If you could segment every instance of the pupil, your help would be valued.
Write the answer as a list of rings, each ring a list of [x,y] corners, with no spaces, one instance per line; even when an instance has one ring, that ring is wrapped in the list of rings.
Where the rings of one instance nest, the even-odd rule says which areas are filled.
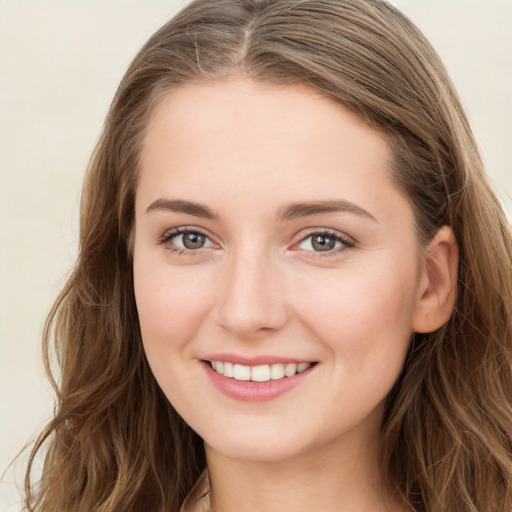
[[[335,241],[332,237],[321,235],[313,237],[312,244],[314,249],[320,251],[325,251],[332,250],[335,246]]]
[[[186,233],[183,237],[183,242],[184,246],[188,249],[194,249],[203,247],[205,241],[205,237],[203,235],[196,233]]]

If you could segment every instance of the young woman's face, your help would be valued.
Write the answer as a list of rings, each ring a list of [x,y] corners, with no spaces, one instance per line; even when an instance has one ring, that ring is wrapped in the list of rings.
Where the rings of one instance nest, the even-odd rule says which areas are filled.
[[[137,194],[134,257],[135,292],[144,346],[152,371],[169,400],[186,421],[205,440],[209,448],[231,457],[258,460],[282,459],[352,439],[367,440],[380,427],[384,401],[400,373],[415,322],[415,310],[422,290],[412,208],[393,184],[389,173],[390,151],[382,136],[336,103],[304,88],[270,86],[241,79],[190,84],[169,93],[154,111],[146,135]]]

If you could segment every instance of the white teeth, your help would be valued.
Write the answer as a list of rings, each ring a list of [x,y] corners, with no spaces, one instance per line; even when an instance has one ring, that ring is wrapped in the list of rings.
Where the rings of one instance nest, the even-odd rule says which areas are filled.
[[[233,364],[228,362],[224,362],[224,368],[223,375],[227,377],[234,377],[234,371]]]
[[[292,363],[293,364],[287,364],[285,367],[285,375],[286,377],[290,377],[296,374],[297,370],[297,365]]]
[[[297,365],[297,373],[300,373],[306,370],[310,365],[309,363],[301,363]]]
[[[285,369],[284,364],[278,363],[279,364],[274,364],[270,366],[270,378],[273,380],[279,380],[285,377]]]
[[[280,363],[269,365],[265,365],[249,366],[219,361],[210,361],[212,368],[218,373],[226,377],[230,377],[240,381],[244,381],[265,382],[271,380],[279,380],[285,377],[291,377],[308,369],[312,363],[301,363],[297,364],[293,363],[286,364]]]
[[[233,369],[233,376],[236,380],[245,381],[249,381],[251,378],[251,367],[237,364],[234,364]]]
[[[270,365],[261,365],[259,366],[255,366],[251,368],[251,381],[262,382],[269,381],[271,378]]]

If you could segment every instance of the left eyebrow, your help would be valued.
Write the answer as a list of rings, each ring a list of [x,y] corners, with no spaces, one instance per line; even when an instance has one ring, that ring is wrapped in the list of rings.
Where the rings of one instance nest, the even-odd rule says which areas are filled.
[[[303,202],[292,203],[284,206],[279,209],[276,217],[278,221],[292,220],[309,216],[327,213],[345,212],[365,217],[377,222],[376,218],[367,211],[355,204],[345,200],[338,199],[336,200],[330,200]]]

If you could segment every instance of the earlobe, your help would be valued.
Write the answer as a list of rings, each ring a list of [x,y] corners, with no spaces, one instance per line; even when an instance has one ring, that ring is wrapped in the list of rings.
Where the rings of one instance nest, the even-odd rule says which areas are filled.
[[[416,305],[413,320],[413,328],[415,332],[425,333],[435,331],[447,322],[452,313],[456,298],[457,290],[458,247],[453,230],[447,226],[443,226],[439,230],[433,240],[425,250],[422,272]]]

